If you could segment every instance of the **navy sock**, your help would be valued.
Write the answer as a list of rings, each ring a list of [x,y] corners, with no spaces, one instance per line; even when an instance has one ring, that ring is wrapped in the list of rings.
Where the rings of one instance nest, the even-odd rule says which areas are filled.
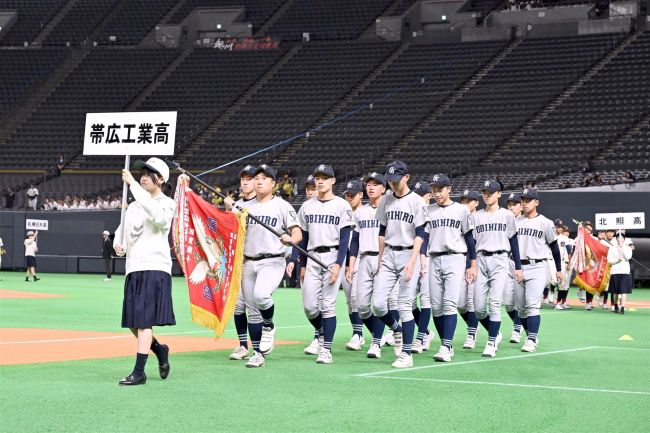
[[[438,334],[441,339],[444,334],[444,316],[435,317],[434,315],[433,319],[434,325]]]
[[[389,312],[389,313],[385,315],[380,317],[380,318],[389,328],[395,332],[402,332],[402,329],[398,322],[395,319],[393,315]]]
[[[529,327],[528,322],[528,318],[520,318],[520,320],[525,331],[528,333]]]
[[[309,319],[310,322],[314,327],[316,331],[315,334],[315,338],[319,338],[323,333],[323,322],[322,315],[319,313],[315,318]]]
[[[389,314],[391,314],[395,322],[399,323],[400,319],[400,315],[398,310],[389,310]]]
[[[490,328],[490,324],[491,322],[488,315],[484,318],[479,320],[481,324],[489,333]]]
[[[443,345],[448,346],[450,349],[453,340],[456,327],[457,323],[457,314],[451,315],[443,315],[443,335],[440,339],[443,341]]]
[[[259,347],[260,342],[262,334],[263,323],[249,323],[248,328],[254,352],[261,353]]]
[[[547,299],[548,297],[549,292],[549,288],[547,286],[545,289],[544,287],[543,294],[543,299]]]
[[[140,377],[144,375],[144,371],[146,363],[148,358],[148,354],[137,353],[136,356],[136,361],[132,374],[133,375],[137,377]]]
[[[415,330],[415,320],[410,320],[402,323],[402,342],[403,340],[402,352],[409,354],[411,353],[411,349]]]
[[[428,332],[428,328],[431,317],[431,309],[429,308],[422,308],[421,311],[420,316],[418,321],[416,318],[416,322],[418,326],[418,332],[421,333],[427,334]]]
[[[240,314],[234,314],[234,320],[235,326],[239,341],[241,346],[248,348],[247,324],[247,317],[245,313]]]
[[[353,329],[353,335],[357,334],[360,338],[363,334],[363,323],[360,317],[358,312],[354,312],[349,315],[350,317],[350,321],[352,325]]]
[[[507,311],[507,313],[511,319],[513,323],[514,327],[515,332],[521,332],[522,327],[522,323],[519,317],[518,312],[516,309],[512,311]]]
[[[373,344],[375,344],[379,345],[385,329],[385,323],[379,317],[375,316],[371,316],[373,319],[372,327],[373,331],[372,330],[373,338]]]
[[[263,320],[264,326],[273,329],[274,327],[273,319],[274,313],[274,305],[270,305],[272,306],[264,310],[260,309],[260,312],[262,316]]]
[[[416,307],[416,308],[412,310],[412,315],[413,313],[414,319],[416,324],[419,323],[420,314],[421,310],[420,309]]]
[[[371,316],[365,319],[361,319],[363,323],[371,334],[373,334],[373,327],[375,319],[373,315],[369,315]]]
[[[499,321],[491,321],[490,319],[489,324],[489,340],[491,341],[495,341],[497,336],[499,332],[501,322]]]
[[[469,326],[469,312],[464,312],[466,313],[459,313],[462,318],[467,325]]]
[[[152,340],[151,349],[152,351],[156,356],[158,360],[159,364],[164,364],[168,362],[168,352],[164,350],[155,337]]]
[[[471,311],[467,311],[468,320],[467,318],[468,328],[468,334],[474,337],[475,338],[478,328],[479,323],[475,312]]]
[[[527,318],[528,326],[528,339],[537,342],[537,337],[540,327],[541,320],[541,316],[537,315],[538,316],[531,316]]]
[[[323,347],[328,350],[331,350],[332,340],[333,340],[336,328],[336,316],[332,317],[324,318],[322,320],[323,325],[324,341]]]

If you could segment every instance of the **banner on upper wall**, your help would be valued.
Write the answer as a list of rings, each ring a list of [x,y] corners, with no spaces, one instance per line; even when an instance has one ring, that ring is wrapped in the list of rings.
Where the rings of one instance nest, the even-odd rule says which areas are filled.
[[[47,231],[48,229],[49,224],[48,220],[34,219],[26,219],[26,230],[41,231]]]

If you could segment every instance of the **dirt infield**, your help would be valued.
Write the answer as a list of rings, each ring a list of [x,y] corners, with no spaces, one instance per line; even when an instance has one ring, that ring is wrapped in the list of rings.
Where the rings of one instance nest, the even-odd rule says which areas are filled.
[[[8,290],[0,290],[0,299],[34,299],[57,298],[61,298],[65,296],[58,294],[35,293],[33,292],[27,292]]]
[[[0,365],[9,365],[107,358],[134,355],[136,346],[136,340],[131,334],[119,333],[75,331],[67,330],[14,328],[0,328]],[[234,349],[240,343],[235,339],[223,339],[215,340],[211,338],[199,337],[190,337],[175,335],[165,335],[160,337],[161,342],[170,346],[170,351],[174,353]],[[275,341],[276,345],[298,344],[298,342],[284,341]]]

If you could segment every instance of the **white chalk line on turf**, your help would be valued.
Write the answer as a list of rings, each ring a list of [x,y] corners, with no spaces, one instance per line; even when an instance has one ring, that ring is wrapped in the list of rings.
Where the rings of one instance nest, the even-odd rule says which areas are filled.
[[[364,376],[366,377],[376,379],[400,380],[409,381],[430,382],[475,385],[483,385],[507,387],[526,388],[546,389],[562,391],[571,391],[597,393],[632,394],[633,395],[650,395],[650,392],[607,389],[568,387],[544,385],[525,384],[478,381],[459,380],[443,379],[421,378],[413,378],[393,376]]]

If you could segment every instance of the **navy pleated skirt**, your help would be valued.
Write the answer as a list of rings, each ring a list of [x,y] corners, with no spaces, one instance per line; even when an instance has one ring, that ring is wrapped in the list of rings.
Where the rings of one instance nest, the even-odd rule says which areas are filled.
[[[122,317],[122,327],[127,328],[146,329],[155,326],[176,325],[173,309],[171,287],[171,277],[168,273],[160,271],[139,271],[128,274],[125,281]]]

